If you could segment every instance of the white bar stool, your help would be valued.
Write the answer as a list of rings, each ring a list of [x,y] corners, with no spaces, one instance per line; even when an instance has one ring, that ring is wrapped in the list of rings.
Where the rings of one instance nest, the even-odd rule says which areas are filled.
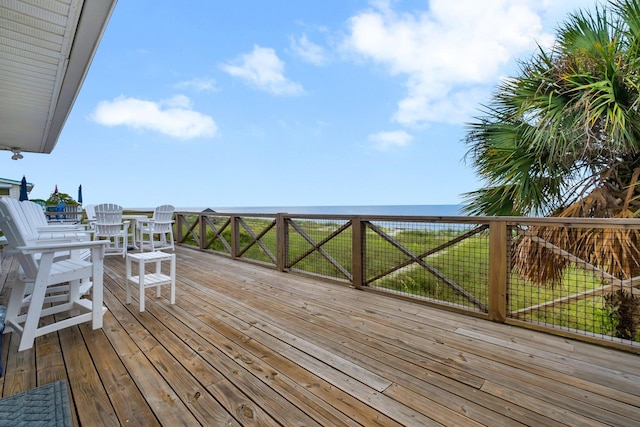
[[[126,285],[126,300],[127,304],[131,304],[131,295],[130,284],[137,285],[139,289],[140,312],[145,311],[145,288],[156,287],[156,297],[161,297],[161,285],[170,284],[170,303],[175,305],[175,254],[170,254],[159,251],[154,252],[134,253],[126,253],[126,274],[127,278]],[[166,275],[161,272],[161,263],[164,261],[170,261],[170,274]],[[145,264],[155,262],[155,273],[145,273]],[[131,265],[132,261],[138,263],[138,275],[133,276]]]

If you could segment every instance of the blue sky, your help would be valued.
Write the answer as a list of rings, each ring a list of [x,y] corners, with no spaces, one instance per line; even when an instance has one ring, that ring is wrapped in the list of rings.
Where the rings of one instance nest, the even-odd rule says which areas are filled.
[[[59,190],[75,197],[81,183],[85,203],[115,202],[127,207],[153,207],[165,203],[186,207],[461,204],[463,194],[482,186],[465,161],[465,127],[492,92],[499,80],[517,72],[516,61],[527,58],[539,44],[550,45],[556,28],[572,10],[596,4],[587,0],[395,0],[239,0],[229,1],[119,0],[78,98],[52,155],[25,153],[23,160],[13,161],[4,153],[0,177],[19,180],[25,175],[34,186],[30,198],[47,198],[57,184]]]

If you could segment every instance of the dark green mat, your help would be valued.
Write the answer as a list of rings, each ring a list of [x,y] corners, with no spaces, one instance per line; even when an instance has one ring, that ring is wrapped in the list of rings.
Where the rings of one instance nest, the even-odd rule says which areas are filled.
[[[29,427],[72,426],[66,379],[65,379],[0,399],[0,427]]]

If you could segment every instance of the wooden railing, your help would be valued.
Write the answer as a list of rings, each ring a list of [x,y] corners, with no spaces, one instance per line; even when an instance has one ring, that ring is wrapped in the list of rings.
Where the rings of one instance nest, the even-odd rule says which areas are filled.
[[[45,205],[45,213],[49,222],[54,223],[74,223],[81,222],[83,215],[83,211],[81,205]]]
[[[615,307],[606,304],[606,295],[622,290],[632,296],[640,294],[640,277],[620,277],[593,262],[566,251],[561,243],[544,240],[543,233],[531,233],[532,229],[600,230],[603,244],[611,230],[623,230],[640,235],[640,220],[503,217],[435,217],[311,215],[176,212],[175,238],[178,244],[190,245],[235,259],[248,261],[279,270],[316,276],[364,290],[374,291],[443,307],[499,322],[514,324],[634,351],[640,351],[638,333],[630,338],[620,334]],[[512,253],[515,243],[526,237],[540,251],[545,251],[562,265],[563,274],[551,285],[544,286],[512,269]]]

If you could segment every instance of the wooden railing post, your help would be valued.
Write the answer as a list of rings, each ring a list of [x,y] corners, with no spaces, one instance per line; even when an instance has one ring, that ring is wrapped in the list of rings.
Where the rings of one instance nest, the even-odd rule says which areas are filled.
[[[365,264],[364,255],[366,246],[365,237],[364,223],[359,216],[354,218],[351,220],[352,234],[352,284],[355,288],[360,289],[364,286],[364,278]]]
[[[507,307],[507,286],[508,264],[508,234],[507,221],[490,221],[489,232],[489,280],[488,301],[489,319],[498,322],[504,323],[506,319]]]
[[[175,219],[175,231],[174,229],[176,242],[181,243],[183,242],[183,215],[181,214],[176,214]]]
[[[239,227],[240,223],[237,219],[239,218],[235,215],[230,217],[231,241],[231,255],[232,259],[238,258],[237,257],[238,252],[239,254],[240,242]]]
[[[204,250],[206,245],[206,226],[205,215],[201,213],[198,217],[199,227],[199,246],[201,250]]]
[[[278,213],[276,217],[276,255],[277,259],[276,262],[278,271],[283,272],[285,271],[288,257],[289,241],[289,236],[287,223],[283,213]]]

